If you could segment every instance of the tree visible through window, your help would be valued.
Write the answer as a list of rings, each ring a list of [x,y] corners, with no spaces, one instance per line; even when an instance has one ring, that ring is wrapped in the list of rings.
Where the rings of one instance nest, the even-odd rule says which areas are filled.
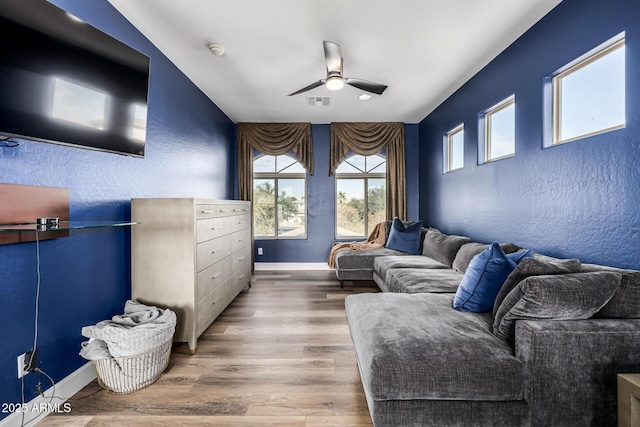
[[[297,238],[306,237],[306,172],[303,166],[290,156],[286,155],[275,156],[261,155],[254,160],[253,198],[254,222],[254,236],[258,238]]]
[[[365,156],[357,155],[352,155],[343,162],[336,170],[336,237],[367,237],[375,225],[386,219],[386,165],[385,158],[380,155]]]

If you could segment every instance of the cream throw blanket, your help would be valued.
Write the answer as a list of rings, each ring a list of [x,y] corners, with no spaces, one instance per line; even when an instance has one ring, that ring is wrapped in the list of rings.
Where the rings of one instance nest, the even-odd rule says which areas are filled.
[[[381,248],[385,243],[385,232],[386,222],[384,221],[377,224],[376,225],[366,240],[359,242],[336,242],[333,244],[329,255],[328,264],[330,268],[335,268],[335,257],[337,252],[341,251],[350,250],[354,251],[359,250]]]

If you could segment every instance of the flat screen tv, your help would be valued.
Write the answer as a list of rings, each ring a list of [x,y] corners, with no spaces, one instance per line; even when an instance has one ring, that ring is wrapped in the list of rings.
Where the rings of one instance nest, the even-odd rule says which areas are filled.
[[[145,152],[149,58],[141,53],[73,16],[45,0],[0,0],[0,136],[16,137],[142,157]]]

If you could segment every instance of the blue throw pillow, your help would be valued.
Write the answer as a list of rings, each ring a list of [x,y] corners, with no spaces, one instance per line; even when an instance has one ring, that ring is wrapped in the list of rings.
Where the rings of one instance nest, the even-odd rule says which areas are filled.
[[[393,221],[389,237],[385,246],[386,248],[410,254],[419,254],[422,226],[422,221],[405,226],[396,216]]]
[[[498,243],[494,241],[492,245],[474,257],[471,261],[459,286],[454,299],[453,307],[459,311],[479,312],[492,311],[496,297],[509,274],[513,271],[520,260],[534,255],[528,251],[521,251],[506,255]]]

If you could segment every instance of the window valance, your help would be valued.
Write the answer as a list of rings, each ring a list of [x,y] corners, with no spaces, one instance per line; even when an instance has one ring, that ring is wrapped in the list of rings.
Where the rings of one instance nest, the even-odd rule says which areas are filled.
[[[337,168],[345,159],[349,151],[362,155],[373,155],[385,150],[387,162],[386,187],[387,218],[390,219],[396,216],[401,219],[406,219],[407,214],[406,207],[405,139],[403,123],[395,122],[365,123],[353,123],[337,122],[331,124],[330,149],[330,176],[334,174]]]

